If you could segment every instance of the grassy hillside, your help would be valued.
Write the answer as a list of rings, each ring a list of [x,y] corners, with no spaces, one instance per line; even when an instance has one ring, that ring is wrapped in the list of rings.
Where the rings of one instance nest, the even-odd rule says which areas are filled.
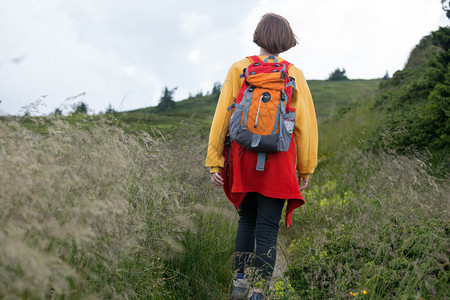
[[[0,127],[0,299],[227,299],[231,287],[234,238],[237,222],[236,211],[220,190],[211,188],[208,171],[203,167],[207,146],[205,136],[215,98],[211,96],[181,101],[171,114],[151,114],[151,108],[116,115],[92,116],[1,118]],[[406,69],[380,85],[376,94],[371,94],[377,81],[310,82],[320,118],[319,164],[304,195],[307,204],[294,212],[293,225],[288,229],[281,224],[277,267],[274,282],[263,287],[269,299],[448,299],[450,240],[448,204],[450,189],[448,173],[442,171],[437,178],[429,164],[431,151],[399,151],[398,138],[391,125],[397,113],[413,111],[420,105],[445,100],[446,74],[435,61],[444,51],[425,51],[432,59],[415,58],[414,68],[426,67],[427,74],[437,74],[435,85],[422,85],[424,78]],[[209,108],[196,117],[185,119],[204,100]],[[431,124],[439,124],[440,113]],[[421,94],[424,87],[433,92]]]
[[[319,123],[334,116],[339,110],[358,100],[367,98],[374,94],[379,84],[383,80],[379,79],[375,79],[371,80],[359,80],[337,81],[328,81],[314,80],[308,81],[309,88],[313,97],[316,113]]]
[[[320,120],[328,118],[335,114],[339,109],[356,100],[362,97],[371,95],[376,89],[381,81],[380,79],[374,79],[372,80],[359,80],[337,81],[311,80],[308,84],[314,100],[317,115]],[[194,97],[177,102],[174,110],[168,113],[157,113],[155,107],[145,108],[127,112],[131,114],[147,114],[151,113],[172,115],[177,116],[181,115],[185,116],[194,114],[206,117],[212,117],[216,107],[218,95],[216,94],[199,97]]]
[[[411,149],[428,150],[435,153],[439,151],[446,152],[450,151],[450,59],[450,28],[442,28],[423,38],[412,52],[407,64],[404,69],[395,73],[392,79],[380,85],[381,93],[377,94],[377,100],[374,109],[383,110],[389,114],[389,118],[386,123],[386,127],[393,135],[393,142],[388,146],[397,150]]]
[[[0,123],[0,189],[2,193],[0,201],[0,299],[84,299],[129,298],[164,299],[227,299],[232,278],[233,242],[237,221],[237,214],[222,192],[211,187],[207,171],[203,166],[206,150],[206,142],[199,132],[195,120],[185,121],[163,138],[155,131],[129,134],[117,126],[118,120],[77,116],[77,120],[65,118],[31,119],[27,123],[4,119]],[[429,175],[423,156],[400,155],[388,150],[375,152],[361,150],[361,144],[370,140],[381,119],[372,111],[370,99],[360,99],[359,104],[340,117],[321,124],[320,163],[305,193],[306,205],[295,212],[292,226],[288,229],[281,225],[279,248],[279,266],[275,273],[277,280],[273,288],[265,287],[271,299],[347,299],[358,295],[369,299],[404,298],[444,299],[448,297],[448,213],[446,200],[450,197],[449,182]],[[45,120],[45,134],[37,133],[34,126],[40,127]]]
[[[200,123],[202,130],[206,133],[209,129],[216,106],[218,98],[218,93],[199,97],[194,97],[184,100],[176,102],[175,108],[171,111],[162,113],[156,111],[156,107],[151,107],[139,109],[118,114],[119,117],[124,127],[127,131],[145,130],[146,131],[156,128],[164,133],[169,132],[175,124],[186,118],[192,118]],[[373,94],[381,80],[375,79],[373,80],[326,81],[314,80],[308,82],[314,100],[317,117],[319,122],[330,118],[337,113],[340,109],[345,107],[350,103]]]
[[[211,94],[211,95],[192,97],[188,99],[176,102],[175,109],[169,113],[158,113],[155,107],[151,107],[129,111],[129,113],[145,114],[148,113],[164,114],[175,115],[190,115],[195,114],[205,116],[213,116],[218,97],[218,94]]]

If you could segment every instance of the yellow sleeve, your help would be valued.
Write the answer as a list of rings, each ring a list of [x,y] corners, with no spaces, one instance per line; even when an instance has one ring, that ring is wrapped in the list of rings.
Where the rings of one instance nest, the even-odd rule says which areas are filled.
[[[245,79],[239,77],[243,70],[245,68],[251,63],[250,59],[246,58],[236,62],[230,67],[217,104],[210,132],[209,139],[208,150],[205,165],[210,168],[210,173],[220,172],[224,165],[223,151],[224,147],[224,140],[228,133],[230,119],[233,112],[226,109],[233,104],[244,80]]]
[[[224,143],[225,137],[228,135],[229,123],[232,113],[226,109],[234,103],[235,96],[233,94],[233,80],[236,72],[233,64],[228,72],[227,77],[222,88],[216,108],[210,131],[208,149],[205,165],[210,168],[210,173],[219,173],[224,166],[224,160],[223,155]]]
[[[317,165],[318,137],[318,131],[315,110],[311,94],[309,88],[302,72],[296,67],[292,66],[289,71],[290,76],[295,77],[296,87],[291,100],[291,107],[296,108],[296,121],[294,131],[294,138],[296,143],[297,153],[297,160],[296,169],[299,176],[303,178],[308,178],[310,173],[312,174]]]

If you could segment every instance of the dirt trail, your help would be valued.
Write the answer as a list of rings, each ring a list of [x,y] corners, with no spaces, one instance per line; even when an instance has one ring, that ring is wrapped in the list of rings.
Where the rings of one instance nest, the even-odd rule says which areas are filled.
[[[276,262],[273,275],[274,278],[284,278],[283,274],[287,271],[288,267],[286,257],[287,253],[286,252],[287,247],[288,248],[289,244],[287,240],[281,236],[278,236],[277,249],[277,255]]]

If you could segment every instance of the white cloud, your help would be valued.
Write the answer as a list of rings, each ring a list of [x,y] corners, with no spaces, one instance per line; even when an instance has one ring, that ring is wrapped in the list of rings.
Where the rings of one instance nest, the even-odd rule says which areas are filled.
[[[188,55],[188,60],[195,63],[199,61],[201,53],[199,49],[195,49],[197,50],[190,51]]]
[[[402,68],[411,50],[419,41],[421,37],[436,29],[439,24],[443,25],[441,17],[443,15],[439,1],[432,2],[428,0],[396,1],[386,0],[372,1],[350,0],[335,1],[331,0],[313,1],[271,1],[263,0],[260,6],[259,13],[265,9],[270,10],[274,7],[283,6],[280,10],[274,9],[274,12],[279,12],[289,20],[299,38],[300,44],[284,55],[304,70],[308,78],[324,79],[334,68],[345,67],[350,78],[373,78],[382,76],[388,69],[391,75],[394,71]]]
[[[207,30],[211,30],[212,21],[212,16],[207,14],[194,12],[185,12],[181,14],[181,30],[185,33],[190,37],[198,37],[203,31]]]
[[[178,88],[174,98],[181,99],[200,90],[210,90],[214,82],[223,80],[231,63],[246,56],[257,53],[258,47],[252,43],[253,31],[261,16],[269,11],[281,14],[289,20],[301,43],[282,55],[302,69],[309,79],[324,79],[336,67],[345,67],[350,78],[371,78],[383,76],[387,69],[391,73],[402,68],[410,51],[420,38],[441,25],[448,24],[438,0],[380,0],[376,1],[350,0],[258,0],[245,1],[235,0],[213,2],[204,0],[183,1],[169,0],[162,2],[138,0],[126,2],[118,0],[14,0],[0,3],[0,106],[0,112],[14,114],[23,106],[46,94],[47,112],[52,111],[69,97],[86,91],[85,102],[96,111],[104,110],[110,102],[115,109],[128,110],[157,104],[163,87]]]

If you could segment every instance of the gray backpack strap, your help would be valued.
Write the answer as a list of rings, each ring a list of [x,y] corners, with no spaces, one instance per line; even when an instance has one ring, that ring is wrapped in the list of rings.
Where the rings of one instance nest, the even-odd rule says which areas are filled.
[[[259,152],[257,157],[257,161],[256,170],[259,171],[264,171],[264,167],[267,153],[261,152]]]
[[[242,128],[246,128],[247,124],[247,122],[250,106],[253,95],[254,86],[249,86],[244,94],[244,96],[242,100],[241,101],[244,105],[244,110],[242,120]]]
[[[227,110],[228,111],[230,111],[236,107],[236,103],[234,103],[228,107]]]
[[[275,60],[273,61],[276,63],[278,63],[278,60],[275,56],[271,55],[269,56],[266,58],[265,58],[263,62],[266,63],[267,63],[269,59]]]
[[[293,89],[297,88],[296,87],[295,81],[294,80],[290,80],[286,85],[286,88],[290,86],[293,86]]]
[[[224,143],[224,145],[227,149],[227,159],[225,167],[226,167],[226,176],[228,179],[229,175],[229,168],[231,144],[231,140],[230,136],[226,136]]]

